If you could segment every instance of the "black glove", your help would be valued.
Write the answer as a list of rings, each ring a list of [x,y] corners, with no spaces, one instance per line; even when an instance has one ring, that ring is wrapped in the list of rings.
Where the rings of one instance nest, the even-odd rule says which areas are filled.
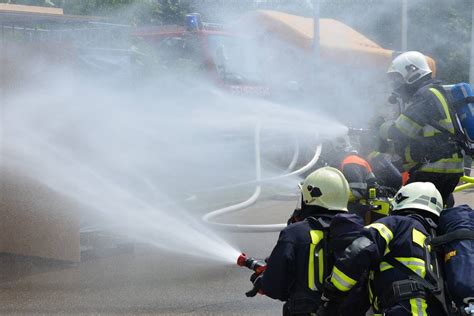
[[[342,303],[344,300],[347,294],[346,292],[343,292],[336,288],[330,281],[330,277],[327,277],[324,283],[324,289],[322,299],[323,300],[327,302],[335,302]]]
[[[324,289],[323,294],[321,298],[322,304],[318,309],[316,316],[335,316],[339,314],[339,308],[342,303],[346,297],[347,293],[341,291],[336,288],[330,281],[330,276],[324,281]]]
[[[340,304],[329,301],[326,301],[319,307],[316,313],[316,316],[335,316],[339,315],[339,308]]]
[[[389,97],[387,101],[388,101],[389,104],[395,105],[400,103],[400,100],[401,96],[396,93],[392,93]]]
[[[252,297],[256,296],[257,293],[263,294],[262,290],[261,289],[261,283],[263,275],[263,273],[257,274],[259,273],[253,273],[250,278],[250,280],[252,283],[253,284],[253,288],[249,291],[244,294],[248,297]]]

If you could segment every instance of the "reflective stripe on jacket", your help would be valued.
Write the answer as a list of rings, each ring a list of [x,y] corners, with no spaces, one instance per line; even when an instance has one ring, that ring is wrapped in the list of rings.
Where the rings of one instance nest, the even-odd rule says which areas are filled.
[[[316,312],[319,304],[324,281],[325,277],[330,273],[332,267],[325,267],[326,258],[325,247],[326,238],[324,230],[315,228],[311,221],[316,219],[305,219],[305,220],[291,224],[281,231],[278,241],[267,261],[267,267],[262,278],[261,287],[266,296],[276,299],[292,302],[289,306],[292,312]],[[328,216],[324,216],[324,220],[329,221]],[[315,218],[319,217],[315,214]]]
[[[415,94],[413,103],[398,117],[393,126],[402,134],[411,139],[424,138],[428,140],[433,137],[441,135],[442,132],[438,130],[429,124],[432,117],[436,117],[435,121],[453,135],[455,130],[446,99],[440,91],[431,84],[422,88]],[[445,173],[463,173],[463,159],[458,150],[452,151],[442,159],[427,162],[423,161],[417,161],[412,158],[412,154],[413,146],[417,146],[415,142],[406,146],[402,155],[405,161],[404,166],[405,170],[409,170],[419,165],[418,170],[426,172]],[[437,142],[428,150],[439,151],[449,145]]]
[[[428,234],[426,230],[420,221],[410,216],[390,216],[381,219],[374,223],[365,227],[361,234],[373,243],[362,246],[362,248],[346,250],[346,255],[335,262],[330,281],[340,291],[347,292],[355,285],[364,271],[370,270],[369,277],[369,296],[375,313],[386,312],[389,316],[391,311],[399,310],[402,304],[409,307],[411,311],[405,315],[439,315],[433,311],[437,306],[429,306],[425,298],[414,297],[403,302],[396,303],[383,309],[380,306],[380,298],[384,295],[394,282],[408,279],[407,275],[387,263],[385,257],[390,256],[400,262],[422,277],[425,277],[426,273],[424,242]],[[347,248],[353,247],[354,244]]]

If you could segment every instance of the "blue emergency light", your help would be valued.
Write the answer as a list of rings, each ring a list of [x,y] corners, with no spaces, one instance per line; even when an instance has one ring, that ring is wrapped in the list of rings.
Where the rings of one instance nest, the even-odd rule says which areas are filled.
[[[185,22],[186,28],[188,31],[197,31],[201,29],[202,29],[202,25],[201,16],[199,13],[194,13],[190,14],[187,14],[185,18]]]

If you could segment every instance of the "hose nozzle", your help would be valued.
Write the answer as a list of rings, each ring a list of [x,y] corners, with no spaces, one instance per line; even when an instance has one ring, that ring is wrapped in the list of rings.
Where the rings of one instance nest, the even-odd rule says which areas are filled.
[[[251,257],[247,257],[245,253],[243,253],[238,257],[237,262],[238,266],[246,267],[254,271],[258,274],[262,273],[265,269],[266,267],[266,263],[265,261],[256,259]]]
[[[242,267],[245,266],[245,262],[247,261],[247,257],[245,253],[241,253],[237,260],[237,265],[242,266]]]

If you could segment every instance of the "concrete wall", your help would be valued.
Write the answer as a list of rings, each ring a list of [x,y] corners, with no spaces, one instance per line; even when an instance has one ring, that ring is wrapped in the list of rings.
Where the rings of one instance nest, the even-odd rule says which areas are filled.
[[[23,175],[17,170],[9,170],[2,168],[0,176],[0,252],[60,260],[80,262],[79,226],[78,206],[70,200],[28,177]]]

